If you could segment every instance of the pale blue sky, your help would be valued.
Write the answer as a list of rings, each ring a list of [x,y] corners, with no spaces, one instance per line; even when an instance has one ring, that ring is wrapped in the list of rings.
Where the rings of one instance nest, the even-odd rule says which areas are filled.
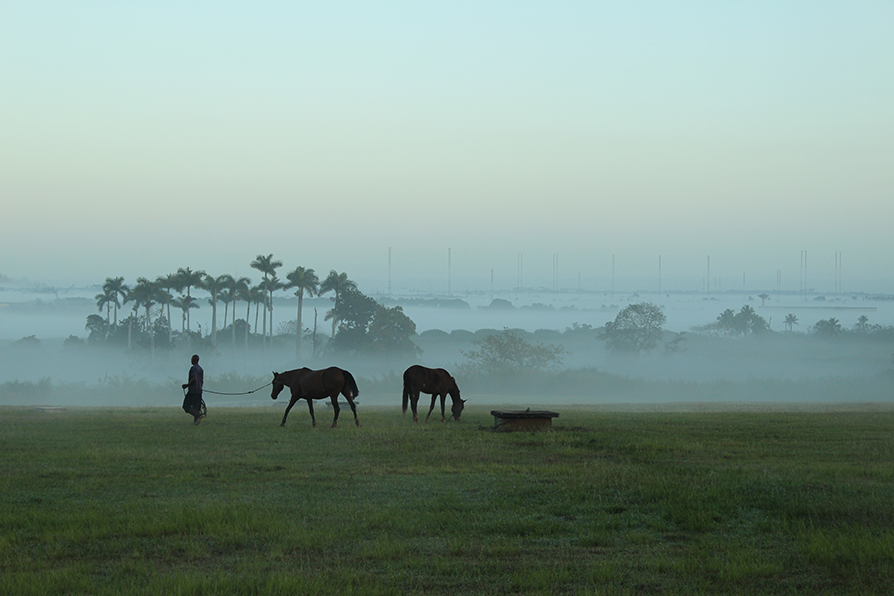
[[[497,289],[516,286],[519,252],[523,255],[525,285],[552,287],[553,254],[559,254],[560,286],[599,289],[609,285],[614,254],[618,289],[656,289],[659,254],[664,289],[701,289],[709,254],[712,274],[726,288],[775,288],[779,270],[785,289],[799,289],[801,250],[809,251],[808,285],[826,293],[834,289],[834,254],[841,251],[843,289],[894,292],[894,12],[894,2],[28,2],[6,1],[0,8],[0,274],[58,285],[101,282],[106,276],[153,277],[184,267],[252,276],[248,263],[259,253],[276,255],[286,266],[345,271],[368,293],[387,289],[387,249],[392,246],[392,288],[447,291],[447,248],[452,249],[452,291],[489,288],[492,268]]]

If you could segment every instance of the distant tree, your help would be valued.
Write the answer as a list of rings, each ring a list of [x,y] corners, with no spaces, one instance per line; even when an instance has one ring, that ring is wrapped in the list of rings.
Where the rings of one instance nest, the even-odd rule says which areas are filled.
[[[156,295],[158,288],[155,283],[144,277],[139,277],[132,291],[132,298],[137,306],[141,306],[145,308],[146,320],[146,327],[149,337],[151,355],[154,362],[155,354],[155,337],[154,328],[151,316],[151,308],[156,302]]]
[[[260,306],[266,304],[266,293],[261,284],[250,287],[251,304],[255,304],[255,334],[258,334],[258,321],[260,309]]]
[[[783,321],[785,329],[790,332],[793,330],[793,326],[798,324],[798,317],[791,313],[787,314]]]
[[[327,313],[326,318],[338,322],[337,333],[332,336],[332,349],[343,350],[368,351],[371,347],[372,342],[367,332],[374,316],[378,305],[375,300],[352,288],[342,288],[332,310]]]
[[[108,291],[103,291],[105,292],[96,295],[95,298],[97,307],[100,313],[105,309],[106,313],[106,322],[111,325],[111,306],[113,302],[117,300],[117,296]]]
[[[86,345],[84,340],[72,334],[67,338],[63,341],[63,349],[70,351],[73,351],[83,349]]]
[[[114,295],[114,299],[110,302],[114,307],[114,318],[113,323],[116,327],[118,323],[118,310],[122,305],[123,301],[127,294],[129,288],[124,282],[124,277],[108,277],[103,285],[103,291]]]
[[[232,288],[228,286],[219,291],[218,299],[224,306],[224,312],[223,323],[221,327],[221,331],[225,330],[229,324],[229,312],[230,304],[234,302],[234,294]],[[235,304],[234,309],[235,311]]]
[[[248,346],[249,323],[251,304],[251,280],[247,277],[242,277],[238,278],[234,278],[233,289],[235,300],[241,300],[247,302],[247,310],[245,320],[245,325],[244,342],[246,353]],[[235,350],[236,334],[236,305],[234,301],[233,314],[233,346]]]
[[[347,273],[338,273],[332,269],[326,279],[320,284],[318,294],[321,295],[330,291],[335,293],[334,301],[337,305],[340,294],[344,291],[350,289],[357,290],[356,283],[347,278]],[[326,315],[325,320],[332,319],[332,336],[334,339],[338,318],[333,309]]]
[[[188,268],[179,268],[176,275],[180,289],[186,288],[186,297],[191,299],[191,287],[201,288],[206,274],[203,270],[194,271]],[[186,330],[191,331],[190,319],[189,314],[189,309],[198,307],[193,300],[187,300],[189,306],[184,309],[186,316]]]
[[[831,340],[837,338],[842,332],[842,327],[839,321],[835,317],[818,321],[814,326],[814,332],[817,337]]]
[[[607,323],[598,338],[605,340],[608,348],[613,351],[620,352],[632,352],[649,351],[656,347],[663,334],[663,326],[666,321],[666,317],[659,307],[651,303],[643,302],[630,305],[619,312],[614,321]]]
[[[858,319],[854,326],[855,331],[859,333],[868,333],[870,329],[869,320],[868,316],[862,314]]]
[[[566,352],[562,346],[528,342],[515,331],[505,328],[502,332],[490,334],[474,342],[476,350],[461,352],[469,361],[473,369],[486,374],[505,375],[515,375],[525,372],[546,370],[560,365]]]
[[[756,313],[753,307],[745,304],[738,313],[729,308],[722,312],[713,323],[693,328],[697,331],[734,337],[749,335],[759,335],[770,330],[768,321]]]
[[[277,269],[282,266],[282,262],[273,258],[273,254],[265,255],[259,254],[250,264],[251,267],[263,273],[264,279],[261,285],[268,293],[266,303],[271,310],[271,338],[272,336],[272,294],[276,288],[265,282],[272,276],[275,276]],[[266,314],[265,310],[264,321],[264,333],[265,339],[267,334]]]
[[[273,292],[283,289],[283,284],[275,274],[270,277],[261,281],[261,285],[265,292],[265,301],[266,305],[265,314],[266,319],[266,313],[268,310],[270,314],[269,325],[269,336],[272,342],[274,321],[273,320]]]
[[[347,287],[340,291],[339,297],[332,311],[332,315],[339,321],[337,332],[332,341],[332,349],[337,350],[347,350],[361,352],[422,353],[410,338],[416,333],[415,323],[404,314],[400,306],[388,308],[378,303],[355,288]]]
[[[109,332],[109,323],[99,315],[92,314],[87,317],[87,319],[85,327],[88,332],[88,342],[92,344],[101,343],[106,340]]]
[[[302,350],[302,337],[303,333],[302,316],[303,300],[305,291],[309,297],[314,295],[319,289],[319,280],[314,270],[300,266],[286,275],[288,281],[285,285],[285,289],[295,289],[294,295],[298,298],[297,311],[297,319],[296,358],[300,358]]]
[[[168,324],[167,328],[168,342],[172,343],[172,336],[173,332],[171,323],[172,319],[171,314],[171,307],[173,304],[175,291],[179,292],[182,288],[179,278],[176,274],[169,274],[157,277],[155,281],[158,291],[159,302],[165,310]]]
[[[172,304],[175,308],[179,308],[182,312],[181,333],[189,333],[188,324],[190,310],[198,308],[197,302],[196,298],[187,295],[183,295],[178,298],[173,300]]]
[[[665,343],[664,350],[665,355],[669,355],[682,352],[686,351],[682,346],[682,342],[686,341],[685,332],[680,332],[675,334],[672,340]]]
[[[137,322],[139,309],[141,304],[138,300],[139,294],[135,292],[133,288],[129,288],[127,293],[124,299],[123,303],[133,302],[132,313],[127,319],[128,334],[127,337],[127,346],[128,350],[131,350],[133,345],[133,327],[135,322]]]
[[[202,283],[202,287],[209,292],[211,296],[209,302],[212,307],[211,338],[212,345],[217,345],[217,303],[219,298],[220,292],[228,287],[231,276],[225,274],[216,277],[206,274],[203,278]]]
[[[421,354],[422,350],[412,341],[411,337],[416,334],[416,324],[403,311],[401,305],[389,308],[379,305],[369,327],[368,333],[372,338],[374,348],[378,350],[393,353],[406,353]]]
[[[39,349],[40,345],[40,340],[34,335],[29,335],[21,338],[12,343],[12,346],[18,349],[34,350]]]

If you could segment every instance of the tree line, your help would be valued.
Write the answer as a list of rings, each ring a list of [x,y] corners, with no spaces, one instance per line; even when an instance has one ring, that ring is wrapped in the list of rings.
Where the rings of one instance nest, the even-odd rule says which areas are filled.
[[[155,349],[172,347],[177,339],[192,345],[218,346],[221,334],[228,335],[235,350],[238,341],[242,341],[247,352],[250,341],[260,341],[264,348],[272,344],[274,335],[274,292],[292,290],[298,300],[295,327],[295,350],[297,358],[302,356],[305,330],[302,318],[304,297],[334,293],[334,304],[324,317],[333,324],[330,339],[333,349],[363,351],[407,351],[418,350],[409,338],[415,333],[415,325],[403,312],[401,307],[387,308],[363,294],[347,274],[331,270],[327,277],[320,280],[313,269],[299,266],[280,278],[277,274],[283,263],[272,255],[259,254],[249,265],[263,276],[254,286],[250,278],[224,274],[216,276],[186,267],[157,278],[138,277],[134,285],[127,285],[123,277],[108,277],[95,298],[97,308],[106,318],[94,314],[87,317],[88,343],[106,342],[125,343],[130,351],[136,346],[149,348],[154,357]],[[211,308],[211,330],[205,334],[192,330],[190,312],[200,307],[200,301],[192,294],[197,288],[210,294],[207,301]],[[171,313],[172,308],[181,312],[180,331],[173,329]],[[119,322],[119,311],[129,304],[131,309],[129,316]],[[319,344],[315,324],[311,339],[315,353]],[[236,319],[240,303],[244,303],[245,319]],[[218,329],[218,310],[223,306],[223,327]],[[249,324],[254,305],[254,325]]]
[[[659,306],[645,302],[630,305],[619,312],[614,321],[607,322],[597,336],[605,341],[608,349],[617,352],[647,352],[657,347],[663,336],[666,317]],[[770,328],[770,323],[749,305],[745,305],[737,312],[728,308],[717,316],[716,320],[707,324],[693,327],[693,331],[700,334],[730,337],[760,336],[774,333]],[[894,327],[870,324],[867,315],[861,315],[851,330],[844,328],[838,319],[833,317],[819,321],[808,329],[809,333],[817,338],[833,340],[841,337],[870,338],[882,341],[894,341]],[[790,312],[783,320],[784,330],[790,334],[799,324],[798,316]],[[684,340],[682,333],[675,336],[664,348],[670,352],[679,351],[679,343]]]

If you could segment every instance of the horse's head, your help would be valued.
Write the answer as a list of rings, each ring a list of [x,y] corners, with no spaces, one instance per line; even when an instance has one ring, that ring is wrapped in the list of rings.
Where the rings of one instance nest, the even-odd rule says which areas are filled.
[[[272,389],[271,398],[275,400],[284,387],[284,383],[279,380],[280,374],[273,371]]]
[[[453,399],[453,403],[451,407],[452,416],[456,421],[460,421],[461,414],[464,408],[465,400],[460,399],[459,391],[458,389],[450,394]]]

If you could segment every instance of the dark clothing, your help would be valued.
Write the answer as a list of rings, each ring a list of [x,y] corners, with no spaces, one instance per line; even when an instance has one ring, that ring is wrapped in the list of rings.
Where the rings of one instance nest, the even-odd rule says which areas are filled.
[[[202,396],[199,394],[191,393],[187,393],[184,399],[182,407],[185,412],[190,413],[194,411],[200,411],[202,404]]]
[[[188,375],[187,394],[194,394],[201,398],[203,385],[203,370],[199,364],[195,364],[191,366]]]
[[[199,364],[195,364],[191,366],[188,375],[188,381],[186,385],[187,392],[184,398],[183,405],[183,410],[188,413],[200,412],[202,403],[203,370]]]

